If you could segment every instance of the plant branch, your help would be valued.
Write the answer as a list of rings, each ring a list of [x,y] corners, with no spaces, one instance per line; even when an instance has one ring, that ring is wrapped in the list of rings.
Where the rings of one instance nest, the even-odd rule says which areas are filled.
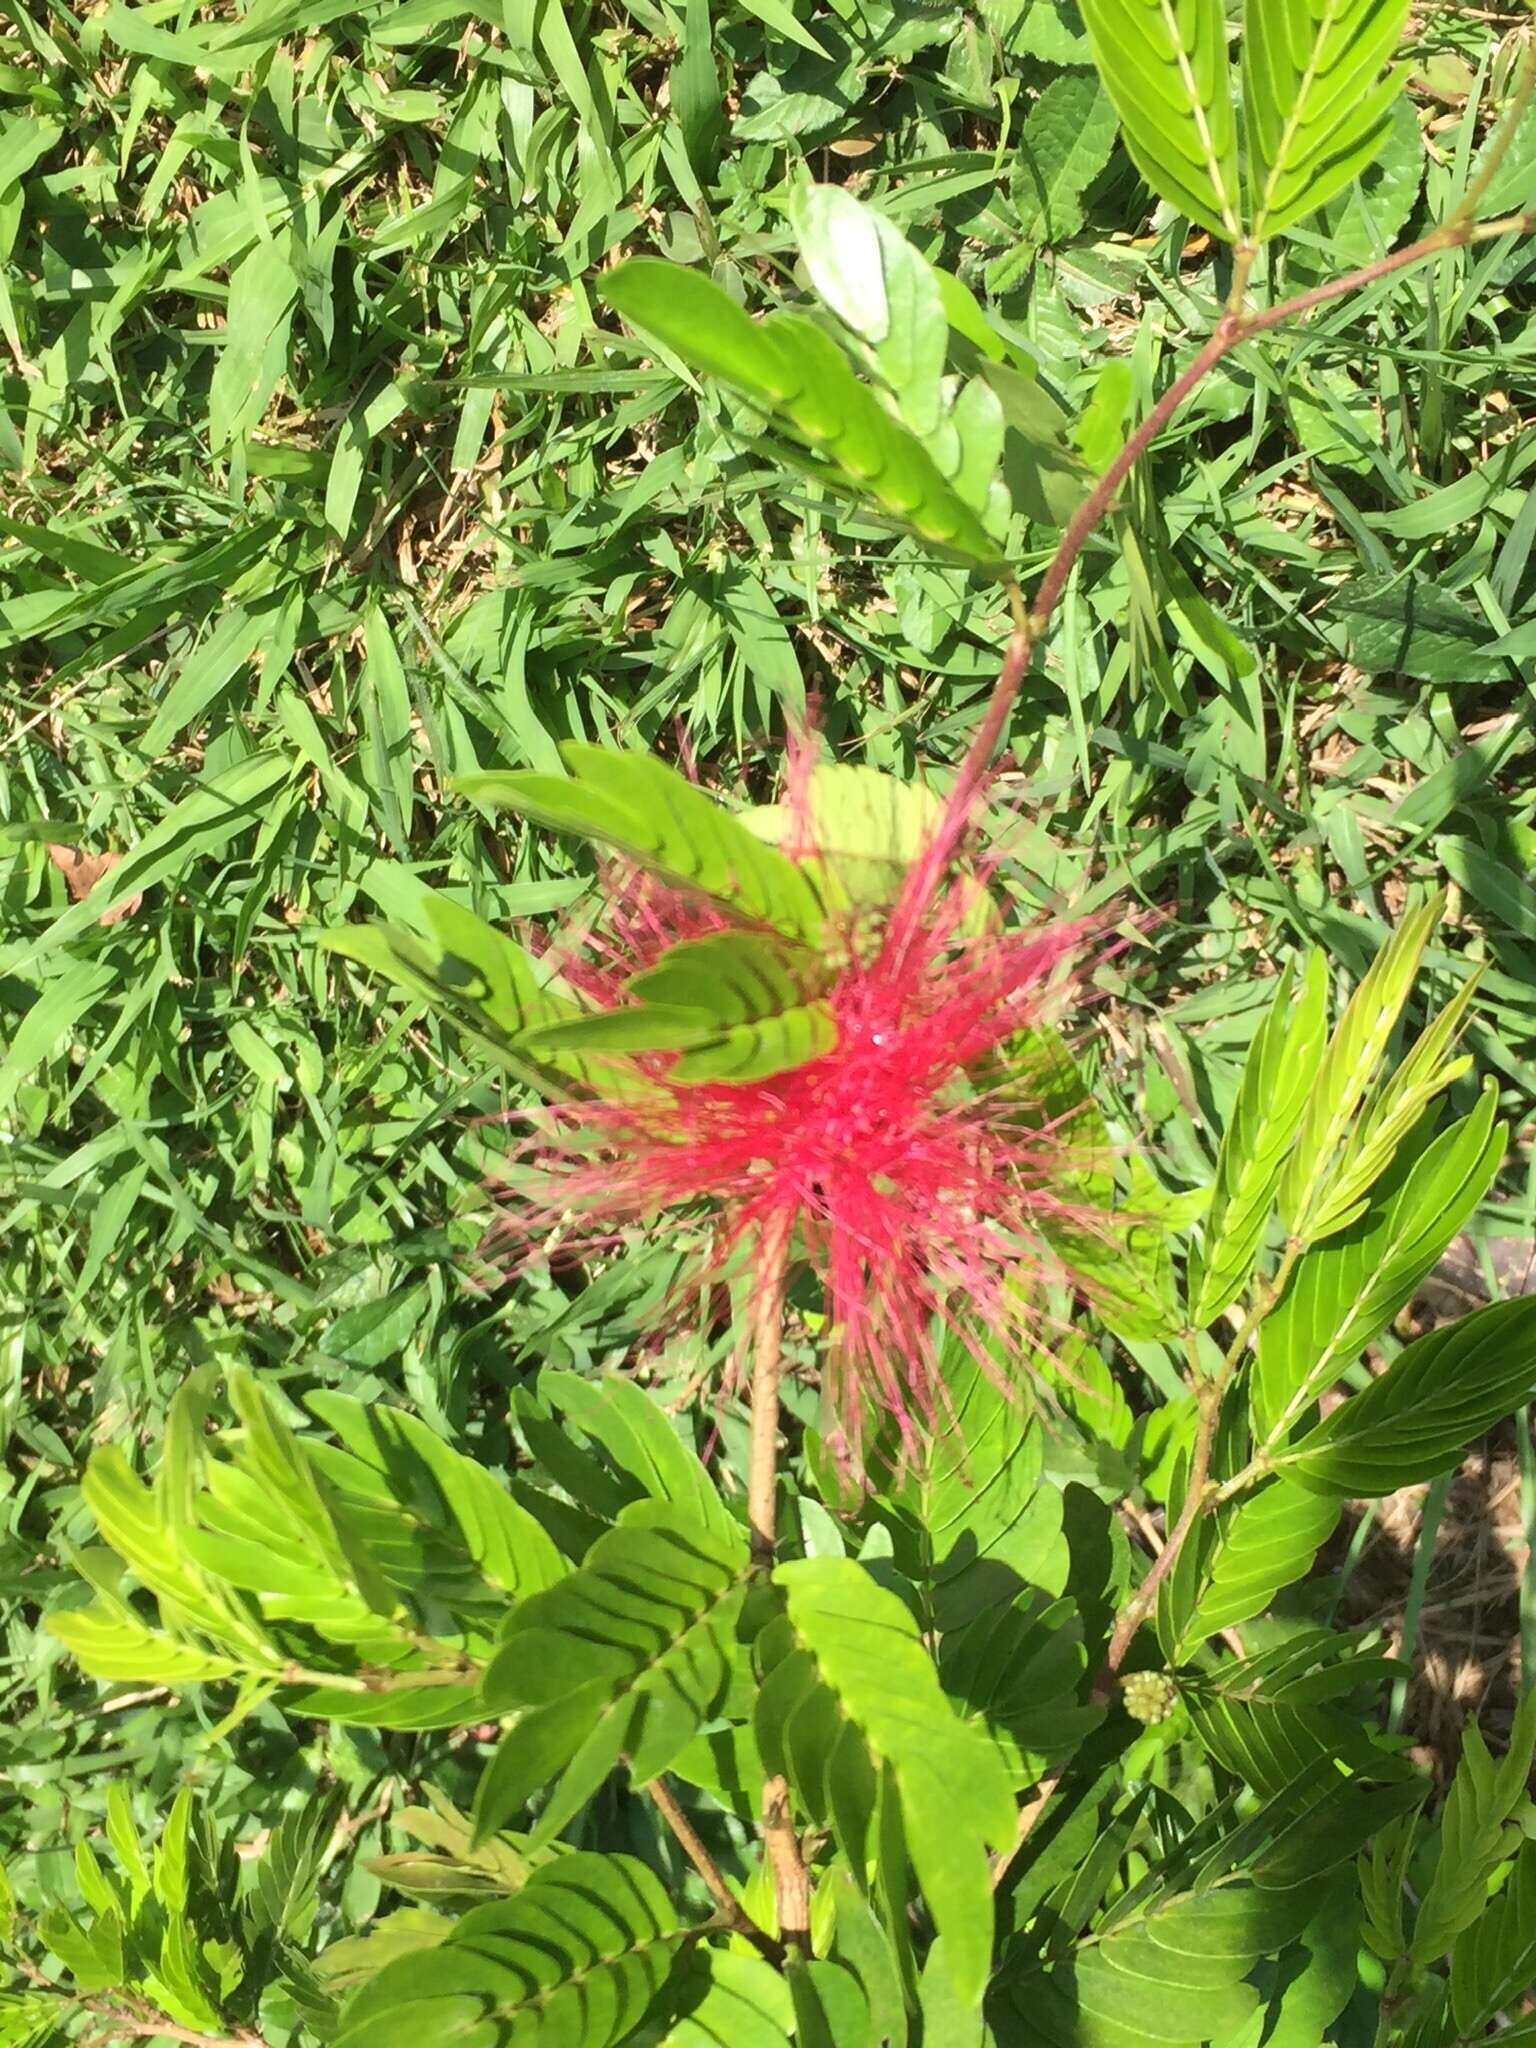
[[[181,2026],[136,2000],[132,2008],[126,2008],[109,1998],[88,1997],[80,2000],[80,2005],[94,2016],[107,2022],[115,2035],[135,2040],[167,2040],[182,2044],[187,2048],[266,2048],[263,2036],[246,2029],[232,2035],[216,2035]]]
[[[1181,1513],[1163,1549],[1152,1563],[1137,1590],[1117,1618],[1095,1686],[1095,1695],[1101,1699],[1107,1697],[1137,1632],[1156,1601],[1158,1590],[1177,1562],[1187,1539],[1206,1505],[1206,1489],[1225,1387],[1225,1379],[1212,1379],[1199,1388],[1199,1419]]]
[[[1414,243],[1315,288],[1256,312],[1242,312],[1236,291],[1202,347],[1153,406],[1070,519],[1023,620],[1015,626],[985,712],[962,761],[924,859],[914,863],[894,919],[899,929],[931,902],[941,876],[970,823],[972,811],[1032,660],[1084,545],[1111,508],[1130,473],[1208,373],[1242,342],[1449,250],[1502,237],[1536,233],[1536,209],[1531,209],[1479,224],[1455,214]],[[1502,154],[1515,123],[1493,145]],[[1516,96],[1521,110],[1535,85]],[[1248,267],[1239,258],[1244,289]],[[1009,588],[1010,603],[1016,605],[1014,587]]]
[[[781,1945],[773,1941],[750,1917],[731,1890],[721,1870],[663,1777],[658,1777],[646,1783],[645,1790],[704,1883],[729,1929],[751,1942],[768,1961],[779,1964],[783,1961]]]
[[[779,1388],[782,1354],[783,1318],[790,1223],[787,1216],[770,1218],[761,1226],[754,1273],[755,1286],[750,1325],[751,1419],[747,1505],[753,1560],[763,1567],[772,1565],[776,1544],[777,1453],[779,1425]]]
[[[810,1908],[810,1880],[793,1823],[788,1783],[782,1775],[773,1775],[764,1782],[762,1810],[763,1834],[773,1880],[780,1936],[788,1948],[806,1949],[809,1944]]]

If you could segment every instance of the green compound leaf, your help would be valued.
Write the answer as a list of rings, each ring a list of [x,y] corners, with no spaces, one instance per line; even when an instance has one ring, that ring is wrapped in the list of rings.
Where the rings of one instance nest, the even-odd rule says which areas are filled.
[[[1223,1136],[1217,1164],[1215,1192],[1205,1230],[1203,1267],[1192,1320],[1206,1326],[1235,1300],[1248,1279],[1260,1245],[1282,1171],[1322,1055],[1326,1027],[1327,973],[1325,957],[1315,951],[1307,961],[1300,994],[1292,1004],[1293,976],[1290,965],[1282,973],[1273,1004],[1251,1047],[1234,1109]]]
[[[625,1509],[620,1526],[598,1539],[580,1569],[515,1609],[483,1681],[482,1700],[487,1713],[520,1712],[483,1777],[476,1804],[476,1843],[495,1833],[549,1780],[556,1779],[530,1841],[536,1845],[553,1839],[625,1754],[637,1783],[656,1776],[717,1709],[733,1665],[735,1620],[745,1589],[746,1550],[742,1538],[680,1519],[668,1505],[644,1501]]]
[[[439,1946],[400,1956],[373,1976],[345,2006],[335,2048],[425,2048],[426,2043],[452,2043],[454,2048],[529,2048],[558,2041],[560,2048],[611,2048],[632,2033],[667,1980],[682,1950],[683,1931],[660,1883],[645,1865],[627,1856],[574,1852],[534,1871],[518,1896],[475,1907],[459,1919]]]
[[[1396,1022],[1414,982],[1427,942],[1443,910],[1444,892],[1404,917],[1365,974],[1341,1017],[1316,1074],[1295,1145],[1279,1183],[1278,1196],[1281,1215],[1289,1231],[1308,1242],[1316,1234],[1318,1212],[1332,1200],[1331,1182],[1338,1153],[1360,1121],[1361,1109]]]
[[[1409,1344],[1379,1379],[1344,1403],[1292,1447],[1275,1455],[1272,1464],[1315,1492],[1335,1497],[1376,1496],[1431,1478],[1451,1465],[1471,1441],[1531,1398],[1536,1388],[1536,1297],[1525,1297],[1489,1306]]]
[[[1536,1842],[1526,1841],[1498,1897],[1481,1906],[1474,1920],[1457,1935],[1451,1953],[1451,2004],[1457,2027],[1463,2039],[1477,2039],[1499,2011],[1516,2005],[1536,1980]]]
[[[700,273],[653,258],[635,257],[617,267],[602,283],[602,296],[616,311],[667,346],[694,370],[720,378],[811,454],[825,479],[874,503],[923,539],[996,576],[1007,572],[999,548],[970,503],[946,477],[920,438],[883,408],[871,387],[859,381],[839,345],[804,316],[785,313],[757,323]]]
[[[1279,1591],[1302,1578],[1337,1524],[1342,1509],[1337,1501],[1321,1497],[1290,1481],[1277,1478],[1220,1515],[1217,1538],[1208,1565],[1208,1578],[1195,1610],[1181,1634],[1178,1655],[1182,1661],[1204,1639],[1266,1611]]]
[[[530,772],[490,772],[461,777],[455,786],[476,801],[513,810],[555,830],[567,831],[613,848],[675,884],[700,891],[737,916],[815,946],[821,938],[828,908],[804,869],[755,837],[744,824],[675,770],[650,755],[618,752],[586,742],[567,742],[560,748],[570,779]]]
[[[1233,243],[1241,238],[1236,130],[1226,46],[1226,19],[1221,0],[1081,0],[1096,65],[1118,113],[1128,149],[1140,172],[1161,196],[1211,232]]]
[[[342,927],[320,933],[320,945],[429,1000],[463,1035],[513,1071],[524,1072],[529,1062],[513,1048],[525,1031],[578,1014],[577,1004],[548,985],[531,957],[515,941],[460,904],[436,891],[423,890],[419,902],[424,935],[383,923]],[[566,1072],[580,1076],[580,1061],[560,1062]]]
[[[1387,140],[1402,73],[1381,74],[1402,34],[1411,0],[1248,0],[1244,11],[1243,82],[1249,181],[1253,192],[1253,240],[1263,241],[1323,206],[1373,162]]]
[[[1414,1961],[1426,1965],[1439,1959],[1486,1911],[1488,1881],[1513,1850],[1508,1824],[1523,1809],[1528,1810],[1527,1785],[1536,1746],[1536,1689],[1527,1689],[1513,1724],[1506,1753],[1495,1763],[1474,1721],[1466,1725],[1460,1762],[1441,1819],[1438,1860],[1421,1905],[1408,1952]]]
[[[792,1631],[834,1705],[827,1732],[835,1740],[847,1723],[859,1732],[873,1766],[888,1765],[895,1781],[908,1854],[944,1945],[949,1972],[958,1995],[972,2004],[981,2000],[991,1966],[994,1918],[987,1847],[1002,1849],[1013,1839],[1016,1808],[1009,1773],[984,1732],[961,1719],[940,1686],[938,1673],[905,1604],[850,1559],[823,1557],[785,1563],[773,1576],[785,1590]]]
[[[1428,1143],[1411,1141],[1373,1192],[1370,1208],[1349,1227],[1309,1250],[1301,1259],[1282,1298],[1261,1328],[1250,1393],[1256,1430],[1262,1441],[1283,1435],[1305,1411],[1387,1327],[1474,1212],[1495,1179],[1507,1145],[1507,1126],[1494,1123],[1498,1089],[1490,1082],[1473,1112]]]

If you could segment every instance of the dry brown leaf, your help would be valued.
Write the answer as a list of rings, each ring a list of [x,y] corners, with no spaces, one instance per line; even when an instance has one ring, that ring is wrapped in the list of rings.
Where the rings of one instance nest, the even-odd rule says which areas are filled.
[[[45,847],[49,857],[63,875],[72,901],[79,902],[87,896],[97,881],[121,863],[124,855],[114,852],[88,854],[75,847],[50,843]],[[143,902],[142,892],[134,894],[100,915],[98,922],[104,926],[113,924],[135,913]]]

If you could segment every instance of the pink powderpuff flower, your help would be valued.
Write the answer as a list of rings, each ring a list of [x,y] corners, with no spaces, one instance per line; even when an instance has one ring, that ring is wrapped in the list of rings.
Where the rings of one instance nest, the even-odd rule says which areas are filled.
[[[868,913],[833,938],[841,964],[826,998],[837,1035],[830,1049],[805,1064],[757,1080],[685,1083],[673,1078],[674,1054],[627,1055],[622,1088],[554,1103],[535,1114],[497,1235],[525,1261],[555,1240],[581,1256],[618,1243],[626,1229],[692,1218],[701,1236],[681,1294],[692,1295],[755,1259],[757,1287],[779,1298],[785,1256],[819,1276],[824,1296],[829,1444],[847,1469],[861,1470],[860,1446],[883,1414],[895,1419],[906,1460],[919,1458],[921,1431],[945,1415],[936,1351],[944,1330],[954,1330],[995,1377],[997,1332],[1010,1326],[1028,1346],[1043,1344],[1028,1282],[1061,1274],[1049,1244],[1051,1221],[1085,1227],[1068,1138],[1008,1078],[1009,1044],[1055,1017],[1078,993],[1101,926],[1067,919],[1015,931],[976,917],[978,880],[939,877],[920,860],[882,931],[869,932]],[[627,981],[679,941],[731,926],[719,911],[640,872],[616,870],[597,924],[575,941],[557,942],[560,979],[597,1009],[621,1006]],[[808,833],[797,828],[785,850],[802,860],[812,854]],[[791,783],[791,816],[804,816]]]

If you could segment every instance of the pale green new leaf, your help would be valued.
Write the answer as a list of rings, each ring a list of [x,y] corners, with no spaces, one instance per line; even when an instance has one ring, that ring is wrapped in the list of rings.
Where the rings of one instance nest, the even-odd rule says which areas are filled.
[[[1536,1687],[1528,1688],[1515,1718],[1505,1755],[1495,1763],[1475,1722],[1466,1724],[1462,1756],[1441,1818],[1438,1860],[1415,1922],[1409,1953],[1420,1965],[1436,1962],[1487,1907],[1487,1880],[1512,1851],[1508,1823],[1527,1802],[1527,1783],[1536,1747]]]
[[[1536,1394],[1536,1297],[1524,1297],[1491,1305],[1409,1344],[1381,1377],[1343,1403],[1297,1443],[1273,1456],[1273,1465],[1322,1495],[1375,1497],[1429,1479],[1452,1465],[1470,1442]]]
[[[575,1852],[536,1869],[518,1896],[477,1906],[455,1922],[445,1941],[388,1962],[347,2002],[335,2048],[427,2048],[427,2044],[452,2042],[458,2048],[611,2048],[630,2036],[667,1980],[685,1944],[675,1911],[654,1873],[633,1857]]]
[[[696,272],[649,257],[636,257],[607,274],[601,294],[620,314],[673,350],[690,368],[718,377],[769,417],[772,423],[810,453],[817,475],[871,502],[922,538],[995,575],[1007,571],[998,546],[975,511],[946,478],[921,438],[883,408],[871,388],[856,378],[847,357],[830,336],[800,314],[779,314],[759,323],[749,318],[720,288]],[[872,307],[870,279],[865,280],[861,302]]]
[[[1261,1327],[1250,1392],[1256,1430],[1264,1441],[1283,1435],[1296,1420],[1387,1327],[1474,1212],[1494,1180],[1508,1143],[1506,1126],[1494,1122],[1498,1090],[1490,1082],[1474,1111],[1424,1146],[1408,1145],[1373,1191],[1370,1208],[1349,1227],[1309,1250],[1299,1261],[1284,1295]]]
[[[1325,1195],[1337,1152],[1352,1129],[1419,968],[1425,947],[1443,909],[1444,893],[1404,917],[1363,978],[1342,1015],[1317,1072],[1294,1147],[1278,1186],[1280,1213],[1289,1233],[1308,1242],[1315,1233],[1316,1212]]]
[[[1381,75],[1401,36],[1411,0],[1246,0],[1243,24],[1243,88],[1254,241],[1263,241],[1325,204],[1373,161],[1387,138],[1392,105],[1402,84],[1400,74]]]
[[[497,1832],[542,1786],[555,1779],[530,1841],[536,1845],[554,1838],[624,1754],[638,1783],[658,1774],[718,1708],[733,1665],[735,1620],[744,1593],[747,1558],[744,1538],[681,1519],[662,1503],[640,1502],[625,1510],[620,1526],[599,1539],[578,1571],[514,1609],[482,1684],[482,1701],[487,1713],[519,1712],[482,1779],[476,1802],[476,1843]]]
[[[1154,190],[1197,223],[1233,243],[1241,238],[1236,129],[1226,45],[1226,20],[1221,0],[1083,0],[1082,11],[1097,68],[1116,107],[1131,157]]]
[[[1214,1197],[1204,1230],[1202,1269],[1192,1320],[1201,1326],[1209,1324],[1236,1298],[1249,1277],[1282,1172],[1321,1059],[1326,1028],[1327,966],[1321,952],[1308,957],[1300,993],[1292,1003],[1293,975],[1289,964],[1283,972],[1271,1007],[1253,1042],[1217,1161]]]
[[[858,1729],[876,1766],[889,1765],[897,1788],[908,1854],[944,1945],[948,1968],[958,1994],[970,2003],[979,2002],[991,1968],[993,1913],[988,1850],[1004,1848],[1013,1837],[1016,1809],[1009,1773],[985,1733],[962,1720],[941,1689],[937,1670],[904,1603],[850,1559],[822,1557],[780,1565],[774,1578],[785,1590],[793,1633],[848,1720]]]
[[[1311,1235],[1319,1239],[1346,1225],[1362,1211],[1367,1195],[1429,1103],[1471,1068],[1470,1056],[1449,1056],[1464,1026],[1481,975],[1475,972],[1420,1036],[1400,1065],[1384,1079],[1351,1131],[1317,1207]]]

